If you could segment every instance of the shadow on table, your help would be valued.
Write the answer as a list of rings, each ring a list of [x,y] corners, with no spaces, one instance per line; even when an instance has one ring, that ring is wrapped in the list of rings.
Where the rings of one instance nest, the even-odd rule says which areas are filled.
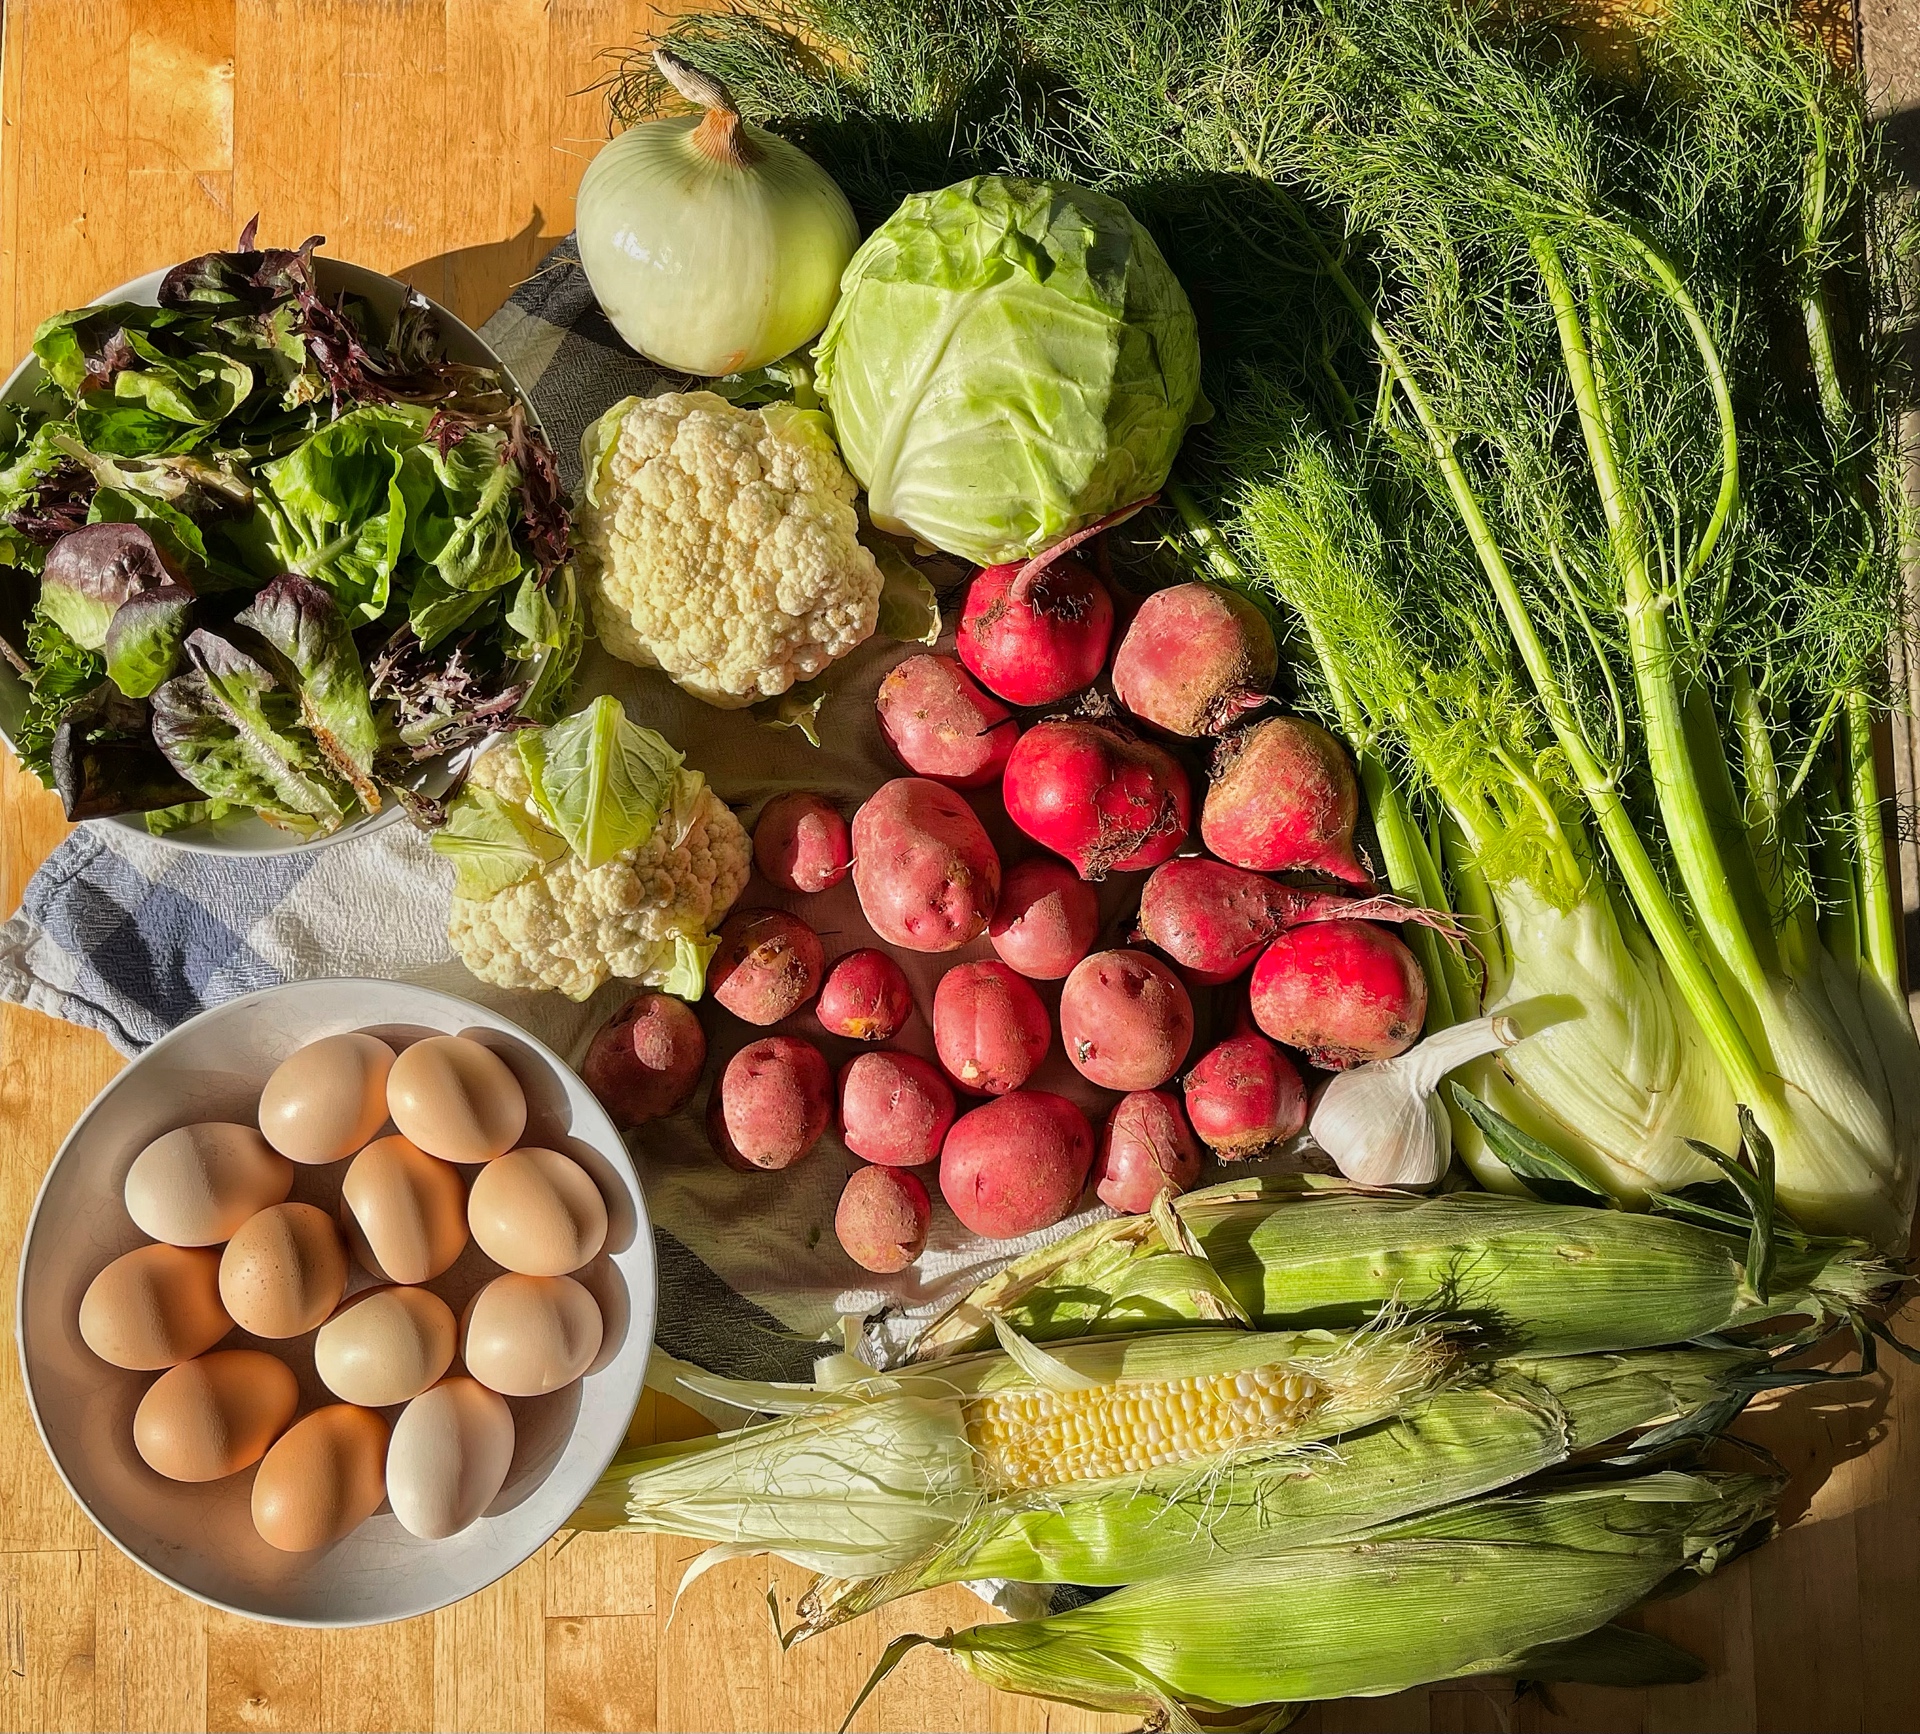
[[[538,269],[541,260],[564,236],[548,232],[544,211],[536,204],[522,228],[504,239],[444,251],[401,267],[393,273],[476,328],[503,304],[510,292]]]

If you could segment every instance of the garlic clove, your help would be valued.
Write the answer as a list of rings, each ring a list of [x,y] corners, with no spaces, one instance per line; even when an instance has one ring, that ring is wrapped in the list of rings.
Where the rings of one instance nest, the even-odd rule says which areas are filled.
[[[1321,1092],[1309,1120],[1308,1132],[1347,1178],[1364,1185],[1422,1188],[1436,1184],[1446,1171],[1452,1155],[1451,1122],[1436,1093],[1445,1076],[1467,1062],[1513,1044],[1520,1036],[1512,1018],[1502,1015],[1453,1026],[1435,1034],[1393,1059],[1369,1063],[1334,1076]]]

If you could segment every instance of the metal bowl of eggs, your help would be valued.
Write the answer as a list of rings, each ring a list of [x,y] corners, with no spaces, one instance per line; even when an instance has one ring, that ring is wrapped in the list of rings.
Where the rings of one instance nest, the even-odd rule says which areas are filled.
[[[566,1521],[621,1445],[640,1393],[654,1325],[656,1273],[652,1238],[633,1165],[607,1114],[558,1056],[503,1017],[449,995],[385,981],[343,979],[292,983],[239,998],[187,1021],[116,1076],[73,1128],[46,1175],[27,1229],[18,1278],[17,1335],[28,1400],[42,1440],[68,1489],[113,1543],[166,1582],[211,1606],[282,1624],[354,1627],[426,1613],[482,1589],[538,1550]]]

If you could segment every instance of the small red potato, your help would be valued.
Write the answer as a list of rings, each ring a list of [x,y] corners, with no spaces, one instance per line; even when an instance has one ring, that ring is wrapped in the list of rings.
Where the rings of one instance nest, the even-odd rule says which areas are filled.
[[[1092,948],[1099,926],[1098,893],[1063,862],[1051,858],[1037,857],[1014,866],[1006,873],[1001,894],[988,930],[991,943],[1002,960],[1022,975],[1035,979],[1062,979]]]
[[[1186,989],[1169,967],[1144,952],[1112,949],[1091,955],[1074,968],[1062,991],[1060,1014],[1062,1039],[1069,1059],[1086,1078],[1104,1088],[1125,1091],[1154,1090],[1173,1076],[1187,1055],[1194,1033],[1193,1007]]]
[[[1400,1054],[1418,1039],[1426,1012],[1427,984],[1417,959],[1405,944],[1385,928],[1372,923],[1351,921],[1295,928],[1282,935],[1262,955],[1249,986],[1253,1020],[1272,1039],[1306,1052],[1315,1065],[1334,1071]]]
[[[955,658],[924,654],[910,657],[890,671],[879,687],[875,702],[881,729],[896,756],[913,772],[957,789],[983,786],[998,780],[1020,729],[1010,711],[982,689]]]
[[[822,794],[795,790],[775,797],[764,808],[753,833],[754,862],[768,882],[788,891],[813,894],[844,881],[851,868],[850,828],[836,807]]]
[[[910,985],[900,966],[887,953],[868,947],[848,954],[833,963],[821,988],[816,1014],[828,1033],[862,1041],[883,1042],[892,1039],[911,1017],[913,1006]]]
[[[914,1054],[884,1050],[856,1055],[839,1074],[839,1116],[842,1140],[852,1153],[871,1163],[892,1167],[916,1167],[936,1160],[955,1117],[956,1101],[949,1083],[932,1063]]]
[[[956,1217],[972,1232],[994,1239],[1012,1238],[1053,1225],[1072,1211],[1085,1185],[1093,1157],[1093,1133],[1085,1117],[1073,1103],[1053,1093],[1022,1090],[994,1100],[960,1117],[948,1135],[940,1165],[940,1189]]]
[[[862,1167],[849,1178],[835,1212],[835,1233],[842,1247],[853,1260],[867,1270],[884,1274],[897,1273],[913,1263],[925,1246],[931,1214],[930,1198],[922,1181],[913,1174],[895,1167]]]
[[[963,1089],[980,1094],[1003,1095],[1017,1088],[1038,1068],[1051,1043],[1051,1025],[1044,1005],[1027,981],[999,960],[982,960],[949,968],[936,987],[932,1018],[936,1049],[947,1074]]]
[[[719,943],[707,970],[710,997],[742,1020],[757,1025],[773,1025],[803,1007],[820,988],[825,953],[818,937],[805,922],[783,910],[752,908],[731,913],[718,931]]]
[[[808,1154],[824,1133],[831,1119],[833,1092],[831,1071],[818,1048],[801,1038],[769,1035],[751,1043],[732,1056],[719,1081],[715,1096],[719,1104],[717,1150],[725,1160],[734,1157],[755,1169],[783,1170]],[[714,1132],[714,1118],[710,1104],[709,1131]]]
[[[1254,1157],[1298,1134],[1306,1123],[1307,1103],[1305,1087],[1297,1069],[1272,1041],[1251,1030],[1230,1037],[1203,1055],[1184,1080],[1185,1105],[1194,1130],[1224,1161]]]
[[[910,777],[886,782],[860,809],[853,822],[854,881],[864,915],[881,940],[911,950],[936,953],[959,948],[986,931],[1001,889],[1000,858],[974,813],[959,794],[925,778]]]
[[[1169,1090],[1131,1092],[1115,1105],[1102,1128],[1093,1173],[1096,1194],[1107,1206],[1126,1214],[1142,1214],[1150,1210],[1157,1195],[1169,1187],[1176,1195],[1190,1189],[1200,1174],[1204,1158],[1176,1094]]]
[[[617,1010],[594,1036],[582,1066],[582,1078],[619,1128],[627,1130],[677,1111],[692,1095],[706,1061],[707,1042],[697,1016],[685,1002],[667,993],[648,991],[637,994]]]

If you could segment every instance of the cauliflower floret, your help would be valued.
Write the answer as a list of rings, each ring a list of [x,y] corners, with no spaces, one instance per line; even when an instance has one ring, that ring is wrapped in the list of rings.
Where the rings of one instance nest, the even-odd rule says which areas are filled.
[[[705,391],[626,400],[589,429],[585,443],[586,497],[578,516],[587,553],[586,578],[600,642],[614,655],[642,667],[659,667],[683,689],[720,708],[742,708],[819,673],[874,633],[883,580],[873,556],[857,539],[856,484],[841,463],[822,415],[779,403],[748,411]]]
[[[647,841],[589,870],[569,853],[543,872],[482,899],[452,897],[448,936],[468,969],[478,978],[509,989],[553,989],[581,1001],[612,977],[660,986],[678,958],[677,939],[711,950],[710,934],[747,883],[752,863],[749,835],[725,804],[705,784],[680,821],[666,816]],[[534,812],[530,783],[518,752],[508,743],[489,750],[474,764],[470,784]]]

